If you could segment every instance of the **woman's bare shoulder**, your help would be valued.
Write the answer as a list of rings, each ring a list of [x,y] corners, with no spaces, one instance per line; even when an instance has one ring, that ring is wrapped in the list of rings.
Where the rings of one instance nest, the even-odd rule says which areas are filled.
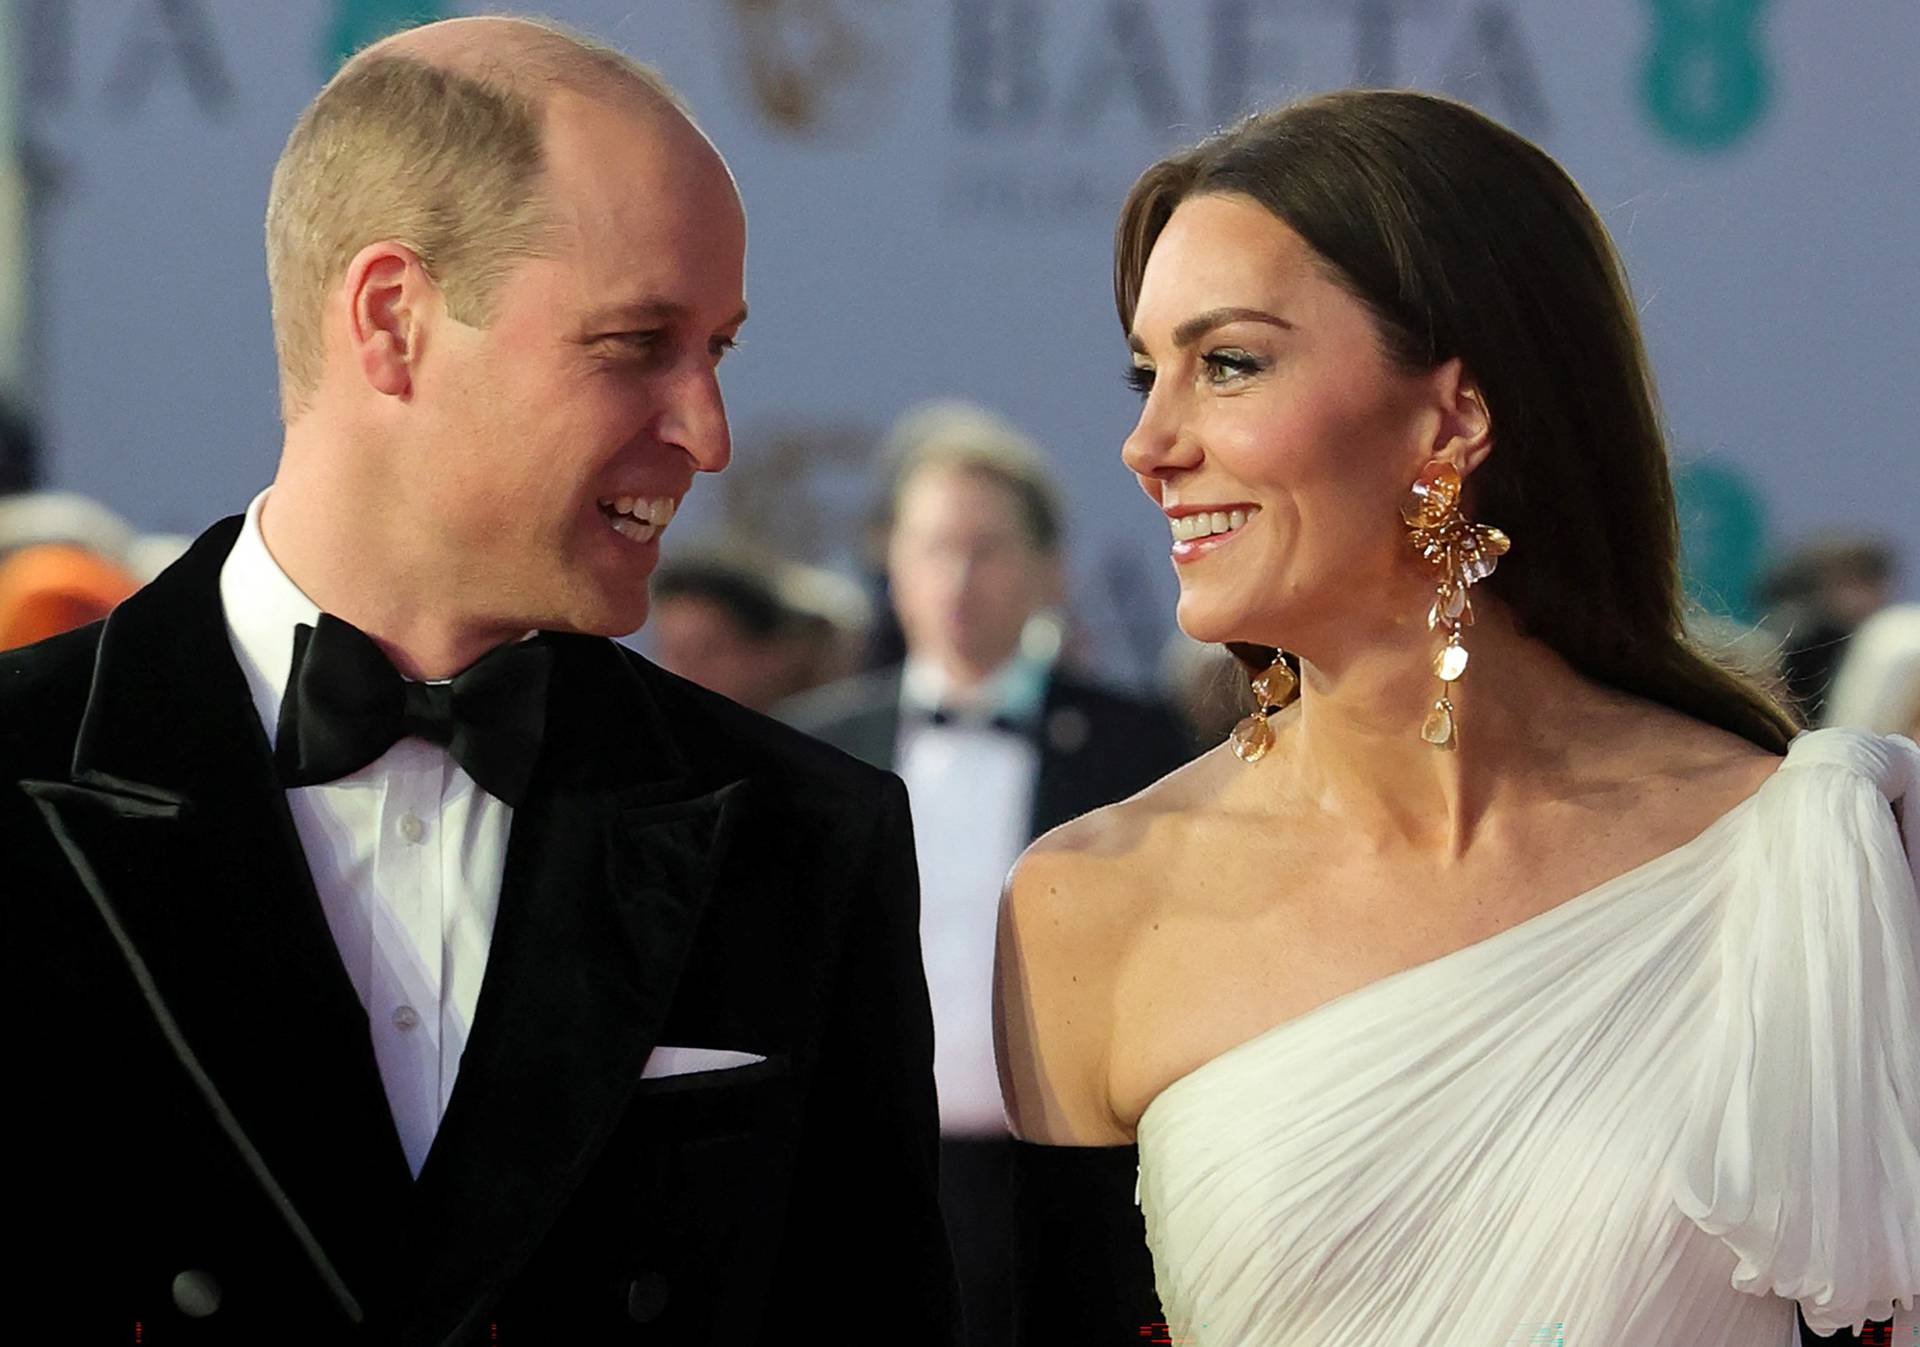
[[[1617,814],[1622,826],[1669,840],[1684,839],[1753,795],[1780,766],[1783,755],[1742,736],[1667,707],[1623,696],[1589,756],[1582,775],[1589,800],[1603,813]],[[1581,804],[1577,790],[1571,803]]]
[[[1163,867],[1184,842],[1187,823],[1212,800],[1221,771],[1223,747],[1193,760],[1132,796],[1064,823],[1035,840],[1018,859],[1009,882],[1009,897],[1024,906],[1045,910],[1088,935],[1121,920],[1131,904],[1158,890],[1154,881],[1168,873]]]
[[[1009,1116],[1017,1136],[1056,1144],[1105,1145],[1132,1140],[1112,1110],[1106,1084],[1114,981],[1140,923],[1159,898],[1183,829],[1180,821],[1204,793],[1208,754],[1128,799],[1084,815],[1045,834],[1026,849],[1009,876],[1002,904],[996,965],[996,1044]]]
[[[1709,795],[1731,792],[1739,797],[1752,792],[1781,764],[1782,754],[1735,733],[1664,706],[1642,703],[1637,722],[1638,733],[1624,738],[1624,751],[1644,775],[1667,779],[1677,788],[1706,791]]]
[[[1036,839],[1016,862],[1008,881],[1004,904],[1011,924],[1026,946],[1044,950],[1049,957],[1084,965],[1089,955],[1119,951],[1142,907],[1156,898],[1182,836],[1183,822],[1194,810],[1207,769],[1205,756],[1181,768],[1133,796],[1071,820]],[[1088,978],[1099,977],[1106,969],[1097,965],[1084,970]]]

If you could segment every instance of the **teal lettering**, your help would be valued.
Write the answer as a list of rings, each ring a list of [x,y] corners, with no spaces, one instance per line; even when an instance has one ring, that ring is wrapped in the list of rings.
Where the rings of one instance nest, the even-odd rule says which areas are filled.
[[[444,0],[335,0],[333,17],[324,34],[320,59],[322,76],[328,77],[347,59],[360,49],[392,33],[446,16]]]
[[[1647,0],[1652,18],[1650,40],[1642,70],[1642,94],[1655,126],[1670,140],[1694,150],[1722,150],[1739,142],[1759,123],[1771,97],[1771,74],[1760,47],[1758,28],[1768,0]]]

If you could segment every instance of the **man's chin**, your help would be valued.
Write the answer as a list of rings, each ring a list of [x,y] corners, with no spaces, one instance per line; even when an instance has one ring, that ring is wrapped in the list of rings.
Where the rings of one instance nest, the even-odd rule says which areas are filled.
[[[539,625],[542,630],[618,639],[630,636],[643,627],[649,612],[649,604],[644,599],[637,604],[628,603],[587,610],[569,611]]]

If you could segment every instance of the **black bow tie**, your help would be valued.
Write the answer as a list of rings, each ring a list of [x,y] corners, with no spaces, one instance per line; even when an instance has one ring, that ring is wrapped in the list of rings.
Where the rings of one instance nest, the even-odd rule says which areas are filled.
[[[983,728],[1014,735],[1025,735],[1029,728],[1026,722],[1005,712],[995,713],[989,717],[941,706],[918,708],[908,713],[908,718],[930,726]]]
[[[296,627],[290,678],[280,711],[274,758],[283,784],[291,787],[324,783],[351,774],[380,757],[397,740],[410,734],[443,746],[479,786],[515,807],[523,801],[544,731],[552,649],[541,639],[497,647],[448,683],[424,683],[403,679],[374,640],[348,622],[323,613],[316,624]]]

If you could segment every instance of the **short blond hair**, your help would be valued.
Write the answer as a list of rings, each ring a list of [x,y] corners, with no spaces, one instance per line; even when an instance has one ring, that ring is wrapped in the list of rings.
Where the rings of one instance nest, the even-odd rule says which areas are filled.
[[[935,470],[963,473],[995,482],[1013,497],[1023,531],[1035,550],[1054,556],[1061,548],[1062,512],[1058,493],[1045,453],[1038,442],[1000,414],[973,403],[955,399],[924,403],[909,410],[897,420],[887,436],[886,455],[892,465],[888,493],[881,503],[879,525],[883,533],[890,532],[907,489],[924,471]]]
[[[685,104],[655,71],[620,52],[548,21],[516,21],[512,52],[481,60],[481,52],[442,65],[397,51],[370,49],[349,60],[300,115],[274,170],[265,219],[267,268],[284,419],[304,411],[320,378],[324,347],[322,316],[326,298],[360,248],[386,238],[402,243],[419,256],[457,320],[478,326],[489,322],[498,284],[518,262],[550,252],[551,220],[544,189],[543,112],[547,93],[560,87],[599,101],[634,101],[692,120]]]

